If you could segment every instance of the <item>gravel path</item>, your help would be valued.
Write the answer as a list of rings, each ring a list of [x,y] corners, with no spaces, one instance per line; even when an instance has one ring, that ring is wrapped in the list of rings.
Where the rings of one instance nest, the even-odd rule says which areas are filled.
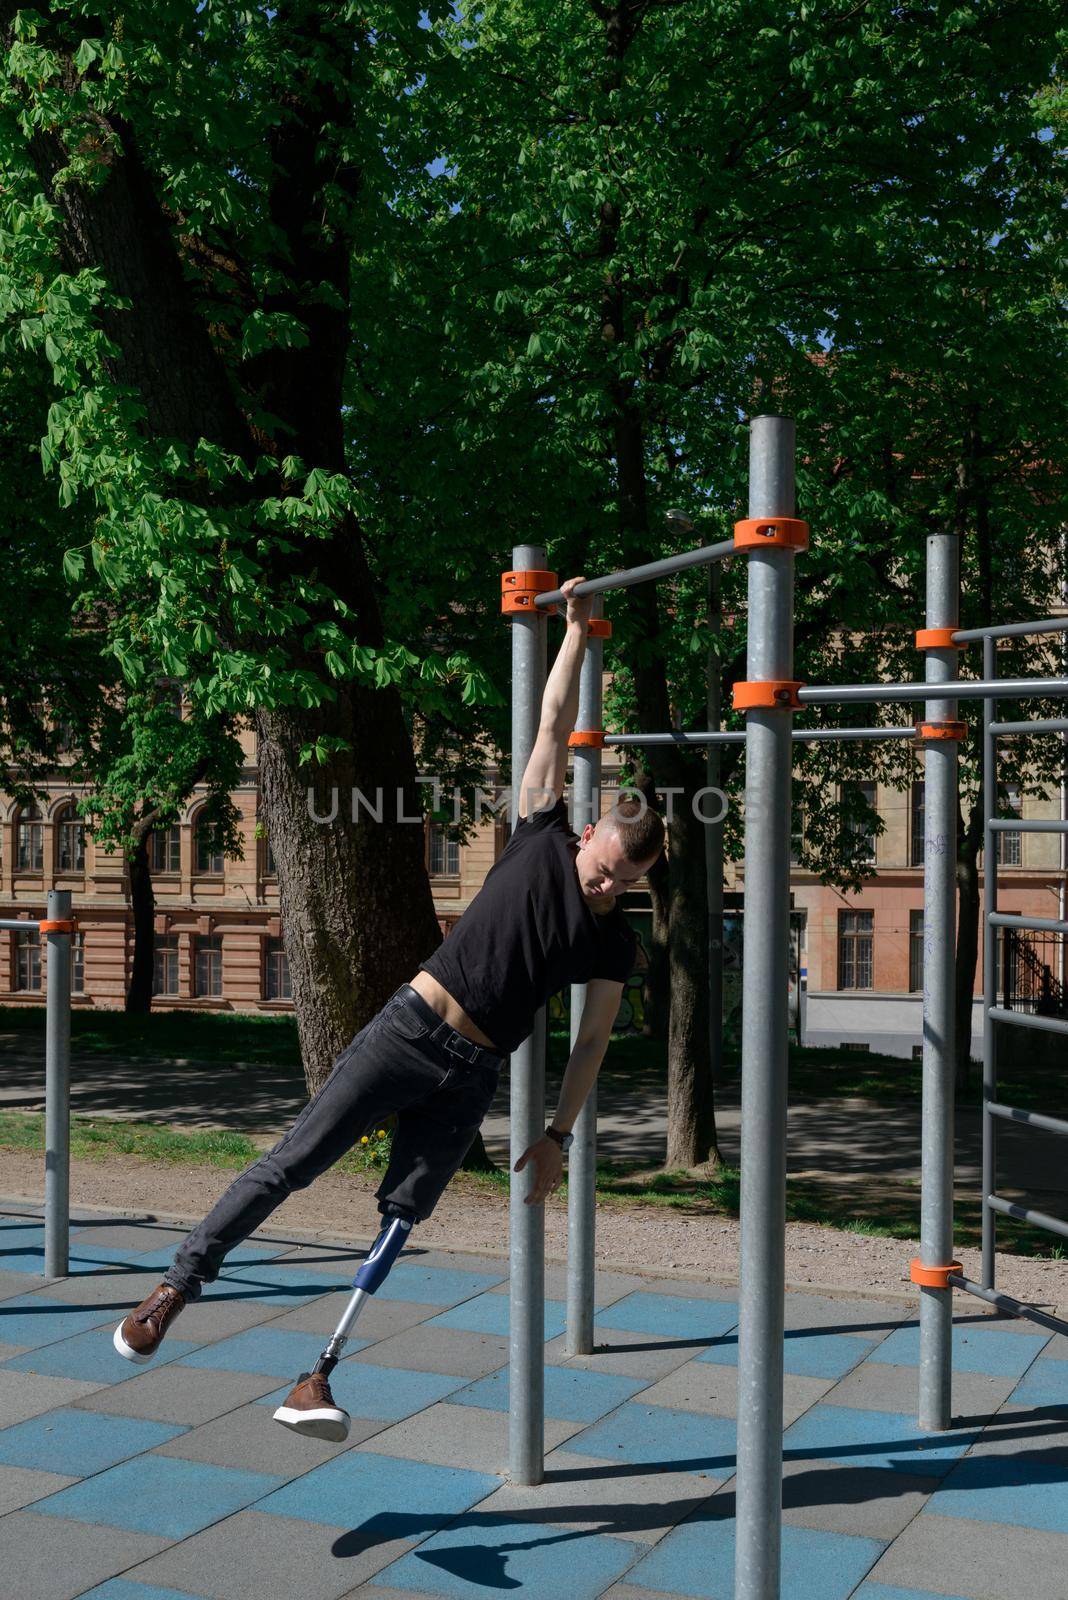
[[[600,1268],[727,1283],[737,1282],[739,1224],[734,1220],[657,1208],[605,1205],[598,1212],[597,1263]],[[192,1226],[208,1211],[235,1174],[209,1167],[147,1163],[132,1157],[114,1156],[102,1162],[71,1159],[71,1206]],[[918,1249],[913,1242],[866,1236],[806,1223],[790,1223],[786,1235],[786,1286],[914,1301],[917,1295],[907,1280],[908,1262]],[[311,1188],[291,1194],[261,1232],[283,1237],[289,1231],[341,1242],[369,1243],[379,1228],[372,1183],[328,1171]],[[466,1193],[459,1185],[448,1191],[432,1217],[417,1229],[420,1246],[499,1255],[508,1234],[508,1207],[502,1196]],[[998,1255],[997,1286],[1016,1297],[1068,1315],[1068,1261],[1043,1261]],[[0,1201],[44,1202],[44,1171],[41,1156],[4,1150],[0,1155]],[[546,1206],[546,1254],[549,1261],[566,1259],[566,1207],[552,1202]],[[967,1276],[979,1280],[979,1251],[966,1249],[959,1253]],[[958,1309],[986,1310],[983,1302],[958,1296]]]

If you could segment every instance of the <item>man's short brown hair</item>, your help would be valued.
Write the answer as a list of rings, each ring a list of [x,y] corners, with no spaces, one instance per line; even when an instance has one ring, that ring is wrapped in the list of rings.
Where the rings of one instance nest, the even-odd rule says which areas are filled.
[[[598,827],[612,827],[618,835],[625,859],[635,864],[654,861],[664,848],[665,832],[663,817],[640,797],[624,796],[599,820]]]

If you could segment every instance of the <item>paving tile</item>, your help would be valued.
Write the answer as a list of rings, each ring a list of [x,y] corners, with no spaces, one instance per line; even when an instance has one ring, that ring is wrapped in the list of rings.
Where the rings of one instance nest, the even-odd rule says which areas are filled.
[[[864,1582],[853,1596],[853,1600],[968,1600],[957,1594],[947,1595],[928,1590],[907,1589],[896,1586],[887,1586],[875,1580],[869,1579]]]
[[[375,1295],[382,1300],[399,1299],[448,1307],[487,1291],[499,1280],[499,1274],[493,1270],[466,1271],[418,1265],[400,1260]]]
[[[3,1520],[3,1574],[6,1594],[13,1600],[72,1600],[98,1584],[162,1549],[168,1543],[163,1537],[43,1516],[35,1509],[14,1511]],[[48,1551],[48,1560],[42,1560],[42,1550]]]
[[[646,1281],[640,1275],[597,1271],[595,1277],[594,1300],[595,1307],[600,1308],[626,1296],[645,1285]],[[549,1262],[545,1266],[545,1297],[567,1302],[568,1270],[566,1263]],[[508,1296],[510,1287],[507,1262],[505,1262],[503,1279],[491,1292]]]
[[[810,1330],[788,1332],[783,1342],[784,1372],[815,1378],[837,1380],[861,1362],[874,1347],[875,1340],[851,1333],[824,1333]],[[696,1360],[722,1365],[738,1365],[738,1339],[736,1333],[728,1333],[699,1355]]]
[[[0,1301],[8,1299],[26,1293],[27,1283],[23,1274],[0,1268]]]
[[[137,1305],[159,1284],[161,1276],[158,1271],[144,1272],[136,1270],[112,1268],[62,1280],[54,1286],[57,1292],[60,1288],[64,1298],[71,1306],[87,1307],[98,1306],[103,1310],[109,1310],[116,1322],[131,1308]]]
[[[311,1369],[323,1350],[323,1339],[317,1335],[277,1327],[273,1324],[261,1325],[205,1346],[198,1347],[180,1358],[180,1366],[206,1367],[218,1370],[284,1376]],[[352,1353],[364,1347],[368,1341],[354,1338],[345,1344],[346,1353]]]
[[[0,1468],[0,1515],[21,1508],[76,1481],[76,1476],[3,1464]]]
[[[914,1367],[899,1367],[866,1360],[843,1378],[827,1393],[827,1404],[859,1407],[863,1409],[915,1414],[918,1407],[918,1369]],[[954,1371],[952,1382],[952,1408],[954,1424],[970,1423],[994,1414],[1012,1392],[1015,1379],[987,1374]]]
[[[929,1502],[928,1511],[934,1515],[1027,1527],[1068,1536],[1068,1454],[1062,1448],[1059,1461],[1052,1461],[1039,1452],[970,1455],[953,1467]]]
[[[952,1364],[955,1372],[982,1372],[998,1376],[1012,1376],[1019,1379],[1048,1342],[1048,1336],[1010,1333],[1002,1329],[988,1329],[970,1324],[965,1326],[955,1325],[952,1334]],[[919,1361],[920,1345],[918,1325],[912,1325],[896,1330],[871,1353],[871,1361],[901,1366],[917,1366]]]
[[[690,1360],[642,1391],[642,1402],[729,1418],[737,1416],[738,1376],[737,1367],[712,1364],[699,1358]],[[832,1380],[802,1377],[787,1374],[784,1379],[783,1404],[783,1426],[788,1426],[822,1398],[833,1392]]]
[[[736,1326],[738,1318],[737,1303],[732,1299],[723,1301],[652,1293],[642,1290],[617,1301],[594,1317],[598,1335],[607,1330],[617,1330],[654,1335],[673,1342],[706,1343],[723,1336]]]
[[[599,1422],[573,1436],[562,1448],[614,1462],[622,1461],[658,1467],[667,1472],[707,1473],[713,1480],[724,1481],[735,1471],[735,1424],[729,1419],[631,1401]]]
[[[182,1429],[163,1423],[107,1414],[89,1414],[72,1408],[51,1411],[0,1431],[0,1461],[12,1465],[82,1477],[98,1472],[173,1438]]]
[[[502,1413],[442,1402],[377,1434],[360,1447],[360,1454],[377,1452],[445,1466],[467,1466],[475,1462],[481,1471],[504,1475],[508,1461],[508,1416]],[[544,1425],[545,1447],[549,1452],[576,1432],[576,1425],[559,1419],[547,1418]]]
[[[507,1296],[485,1293],[458,1305],[432,1319],[427,1327],[458,1329],[507,1337],[509,1330],[509,1300]],[[545,1299],[544,1305],[544,1331],[546,1340],[559,1336],[566,1329],[566,1302]]]
[[[877,1338],[916,1318],[916,1307],[902,1303],[788,1292],[785,1298],[785,1327],[789,1330],[802,1329],[819,1330],[827,1333],[853,1331]]]
[[[131,1417],[141,1417],[188,1426],[207,1421],[258,1397],[275,1387],[274,1375],[225,1372],[199,1368],[195,1373],[177,1363],[163,1368],[148,1371],[109,1390],[98,1390],[77,1401],[79,1408],[94,1411],[108,1411]]]
[[[152,1250],[169,1250],[172,1254],[188,1235],[189,1229],[158,1224],[123,1221],[72,1224],[70,1236],[72,1245],[76,1240],[79,1245],[95,1243],[110,1247],[135,1250],[140,1256]]]
[[[718,1480],[699,1473],[644,1471],[627,1463],[609,1462],[559,1449],[546,1456],[544,1481],[535,1487],[506,1483],[478,1506],[478,1514],[502,1514],[514,1521],[533,1520],[652,1543],[710,1497]]]
[[[352,1416],[347,1440],[333,1443],[306,1437],[284,1427],[273,1419],[272,1411],[257,1401],[177,1435],[172,1441],[157,1447],[155,1453],[211,1463],[218,1466],[252,1470],[271,1470],[287,1477],[299,1475],[381,1431],[387,1425],[380,1420]]]
[[[1068,1407],[1068,1362],[1058,1359],[1050,1359],[1043,1355],[1034,1362],[1022,1380],[1012,1392],[1011,1398],[1014,1404],[1038,1407]]]
[[[640,1287],[649,1293],[688,1298],[698,1298],[736,1302],[739,1293],[737,1281],[726,1283],[717,1283],[706,1279],[677,1276],[662,1278],[652,1275],[641,1274]]]
[[[29,1348],[37,1348],[111,1322],[114,1314],[111,1309],[95,1306],[83,1308],[61,1299],[62,1285],[57,1285],[47,1294],[26,1293],[0,1302],[0,1334],[5,1341]]]
[[[340,1364],[330,1376],[331,1390],[337,1403],[351,1415],[386,1421],[399,1421],[436,1403],[462,1385],[464,1380],[453,1375],[390,1368],[346,1360]],[[276,1408],[283,1402],[293,1386],[291,1381],[262,1397],[258,1403]]]
[[[439,1309],[432,1305],[401,1300],[381,1301],[373,1297],[364,1302],[356,1327],[360,1337],[365,1340],[379,1340],[417,1325],[436,1315]],[[271,1322],[273,1327],[318,1333],[328,1336],[334,1332],[350,1300],[350,1292],[332,1293],[286,1312]]]
[[[380,1340],[355,1356],[357,1362],[365,1359],[376,1365],[454,1375],[471,1381],[499,1368],[508,1361],[508,1339],[498,1336],[480,1335],[421,1324],[396,1335]]]
[[[519,1587],[538,1596],[564,1589],[570,1600],[593,1600],[636,1559],[634,1542],[528,1522],[512,1522],[476,1513],[431,1538],[380,1573],[383,1584],[449,1600],[473,1596],[509,1595]]]
[[[634,1585],[628,1582],[614,1585],[604,1593],[602,1600],[672,1600],[671,1596],[665,1596],[663,1591],[658,1591]]]
[[[137,1252],[127,1249],[110,1248],[92,1243],[84,1243],[78,1248],[72,1239],[69,1243],[66,1279],[103,1272],[113,1275],[120,1271],[137,1265]],[[13,1250],[7,1249],[0,1259],[5,1270],[11,1270],[45,1277],[43,1238],[40,1245],[24,1245]]]
[[[255,1508],[260,1512],[325,1524],[352,1532],[354,1547],[390,1539],[420,1540],[500,1487],[497,1478],[483,1471],[404,1458],[390,1453],[372,1454],[361,1448],[339,1455],[265,1497]]]
[[[979,1430],[958,1430],[937,1434],[920,1430],[913,1416],[819,1403],[788,1429],[784,1437],[784,1458],[793,1461],[806,1459],[831,1460],[847,1465],[886,1467],[909,1474],[941,1476],[975,1441]]]
[[[70,1404],[92,1393],[100,1387],[97,1383],[0,1369],[0,1430],[62,1405]]]
[[[228,1268],[226,1279],[232,1291],[236,1290],[242,1298],[258,1302],[273,1310],[284,1310],[325,1294],[333,1287],[345,1287],[348,1281],[345,1275],[337,1274],[332,1275],[269,1261],[261,1264],[246,1264]],[[218,1289],[221,1279],[206,1287],[204,1293]]]
[[[593,1422],[630,1398],[643,1388],[642,1381],[568,1367],[546,1366],[544,1370],[545,1415],[577,1422]],[[509,1407],[509,1372],[504,1368],[453,1394],[450,1403],[507,1411]]]
[[[113,1385],[144,1373],[144,1365],[127,1360],[116,1351],[112,1337],[112,1326],[110,1322],[105,1329],[96,1329],[10,1358],[0,1366],[0,1374],[9,1371],[26,1372],[78,1380],[90,1384]],[[153,1359],[153,1368],[166,1365],[197,1349],[194,1342],[169,1335]]]
[[[412,1245],[404,1253],[402,1264],[433,1268],[450,1271],[462,1270],[506,1285],[509,1274],[509,1264],[507,1255],[495,1256],[483,1256],[476,1253],[455,1252]],[[547,1267],[547,1276],[555,1269],[551,1263]],[[484,1283],[482,1289],[488,1288]]]
[[[202,1285],[202,1293],[207,1294],[236,1267],[245,1264],[261,1263],[273,1259],[278,1253],[277,1247],[265,1242],[246,1241],[232,1248],[226,1255],[220,1280]],[[186,1230],[180,1234],[176,1243],[149,1244],[136,1258],[139,1266],[147,1270],[155,1267],[164,1272],[173,1264],[177,1248],[189,1234],[190,1230]]]
[[[202,1596],[194,1595],[188,1591],[178,1591],[172,1588],[165,1589],[155,1585],[150,1585],[122,1578],[113,1578],[85,1593],[79,1600],[202,1600]]]
[[[354,1513],[349,1507],[342,1526],[331,1526],[247,1509],[187,1539],[139,1566],[126,1576],[216,1600],[339,1600],[375,1573],[409,1547],[411,1541],[349,1531]]]
[[[916,1518],[890,1546],[868,1577],[884,1585],[929,1590],[933,1575],[944,1574],[947,1592],[971,1600],[1003,1600],[1018,1594],[1030,1600],[1065,1600],[1065,1575],[1068,1570],[1068,1536],[1000,1524],[970,1523],[965,1531],[959,1518],[940,1517],[926,1513]],[[883,1599],[875,1589],[871,1600]]]
[[[563,1363],[609,1373],[640,1378],[652,1382],[690,1361],[700,1347],[691,1341],[668,1341],[652,1339],[648,1334],[598,1328],[595,1335],[597,1341],[595,1351],[589,1355],[569,1356],[562,1336],[547,1343],[545,1347],[545,1361],[555,1364]]]
[[[709,1520],[717,1502],[713,1499],[708,1512],[701,1511],[665,1537],[646,1558],[632,1569],[627,1579],[650,1589],[707,1600],[730,1600],[734,1593],[734,1522],[729,1520]],[[782,1593],[791,1600],[845,1600],[882,1554],[883,1546],[877,1541],[802,1527],[784,1526],[782,1537]]]
[[[926,1504],[937,1482],[929,1476],[913,1475],[885,1468],[840,1465],[832,1462],[791,1461],[784,1464],[783,1495],[783,1522],[876,1539],[885,1543],[897,1537]]]
[[[182,1321],[171,1323],[170,1328],[176,1332],[180,1329],[180,1336],[197,1344],[208,1343],[229,1337],[250,1327],[269,1322],[273,1324],[279,1317],[280,1307],[257,1299],[241,1299],[239,1290],[232,1284],[227,1284],[227,1293],[232,1293],[234,1298],[193,1302],[186,1305],[179,1314]],[[300,1309],[309,1310],[310,1305]],[[0,1332],[3,1325],[0,1319]]]
[[[53,1518],[79,1520],[179,1540],[259,1499],[279,1486],[279,1475],[215,1467],[207,1463],[149,1454],[121,1463],[62,1490],[35,1505],[35,1513]]]
[[[1068,1407],[1033,1408],[1012,1403],[1004,1405],[989,1422],[971,1450],[970,1455],[1000,1455],[1025,1454],[1033,1458],[1054,1462],[1068,1468]]]

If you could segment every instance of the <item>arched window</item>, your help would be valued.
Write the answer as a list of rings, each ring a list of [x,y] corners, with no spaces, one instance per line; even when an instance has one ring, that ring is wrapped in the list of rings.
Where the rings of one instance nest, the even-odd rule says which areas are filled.
[[[176,874],[180,872],[181,835],[179,826],[175,825],[167,828],[153,830],[151,837],[150,855],[151,871],[156,874]]]
[[[19,810],[16,832],[16,869],[22,871],[43,872],[43,819],[40,809],[34,801]]]
[[[202,816],[195,822],[195,850],[196,872],[200,875],[222,875],[224,871],[224,859],[222,851],[217,849],[214,842],[211,824]]]
[[[84,825],[73,804],[69,804],[58,810],[55,819],[56,863],[57,872],[84,872]]]

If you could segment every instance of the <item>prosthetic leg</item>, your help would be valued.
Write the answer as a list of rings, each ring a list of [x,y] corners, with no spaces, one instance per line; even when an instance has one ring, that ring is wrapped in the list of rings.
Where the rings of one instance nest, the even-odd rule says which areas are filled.
[[[357,1271],[354,1281],[354,1291],[334,1333],[311,1373],[302,1373],[286,1400],[273,1413],[274,1419],[302,1435],[340,1443],[348,1436],[351,1418],[334,1402],[327,1379],[339,1360],[342,1347],[359,1317],[368,1297],[380,1287],[403,1248],[416,1218],[411,1213],[388,1215],[375,1242]]]

